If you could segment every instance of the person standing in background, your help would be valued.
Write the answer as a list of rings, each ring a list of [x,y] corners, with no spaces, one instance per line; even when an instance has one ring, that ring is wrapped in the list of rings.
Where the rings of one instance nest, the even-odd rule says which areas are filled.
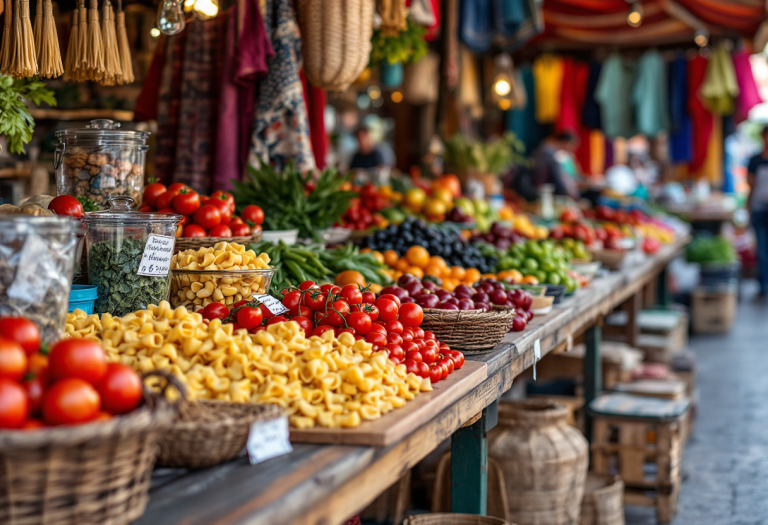
[[[760,288],[758,298],[765,299],[768,294],[768,125],[762,129],[761,135],[764,145],[762,152],[752,157],[747,165],[747,179],[750,189],[747,199],[747,208],[751,217],[751,222],[755,232],[757,248],[758,270],[758,277]]]
[[[578,145],[578,141],[575,136],[567,132],[563,132],[549,137],[536,149],[533,155],[533,179],[535,187],[539,187],[543,184],[550,184],[554,186],[554,194],[568,196],[574,199],[579,199],[579,191],[576,182],[575,164],[573,162],[573,153]]]
[[[355,134],[358,144],[358,150],[352,158],[349,168],[351,170],[359,169],[370,170],[383,166],[385,163],[382,153],[375,145],[369,129],[365,126],[361,126],[356,130]]]

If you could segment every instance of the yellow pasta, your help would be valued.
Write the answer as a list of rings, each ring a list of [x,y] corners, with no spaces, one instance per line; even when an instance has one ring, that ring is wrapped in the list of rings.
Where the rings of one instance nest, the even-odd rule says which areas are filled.
[[[174,309],[164,301],[118,319],[108,315],[88,315],[78,309],[67,316],[66,331],[68,337],[94,339],[102,344],[109,360],[124,363],[142,372],[158,369],[170,370],[185,384],[192,398],[276,404],[286,409],[291,425],[298,428],[323,427],[356,427],[363,421],[376,419],[411,400],[420,392],[432,390],[430,380],[408,373],[405,366],[392,364],[384,352],[373,352],[370,344],[347,333],[335,338],[330,330],[321,337],[306,338],[296,322],[279,323],[268,326],[266,331],[249,334],[244,330],[233,331],[233,325],[216,320],[204,322],[201,315],[180,307]]]

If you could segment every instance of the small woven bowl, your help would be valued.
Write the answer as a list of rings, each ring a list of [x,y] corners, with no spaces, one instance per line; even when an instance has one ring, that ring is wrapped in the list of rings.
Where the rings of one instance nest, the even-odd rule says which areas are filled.
[[[452,348],[472,351],[491,350],[502,341],[509,330],[515,315],[515,308],[494,305],[489,313],[476,310],[464,311],[433,309],[424,309],[424,318],[420,328],[434,332],[438,340],[447,344]]]
[[[246,445],[251,425],[256,421],[273,419],[282,415],[282,409],[278,405],[241,403],[207,400],[196,402],[182,402],[179,411],[179,417],[163,434],[160,440],[160,454],[157,461],[157,466],[191,468],[203,468],[217,465],[237,457]]]
[[[193,238],[181,237],[176,238],[175,251],[182,251],[192,249],[197,249],[205,247],[211,247],[220,242],[225,242],[243,244],[260,241],[262,237],[262,231],[260,227],[251,235],[247,236],[225,237],[197,237]]]

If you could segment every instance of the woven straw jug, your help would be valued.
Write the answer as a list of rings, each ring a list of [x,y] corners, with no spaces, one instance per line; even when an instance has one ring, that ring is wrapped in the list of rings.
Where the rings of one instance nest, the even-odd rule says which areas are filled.
[[[344,91],[358,78],[369,62],[374,10],[374,0],[298,0],[299,21],[302,39],[303,66],[305,74],[310,83],[319,88],[330,91]]]
[[[568,411],[566,407],[544,400],[527,400],[516,402],[504,402],[499,404],[499,425],[491,434],[489,446],[489,456],[496,460],[501,467],[504,477],[509,508],[509,520],[520,525],[578,525],[588,463],[588,443],[579,431],[567,424]]]

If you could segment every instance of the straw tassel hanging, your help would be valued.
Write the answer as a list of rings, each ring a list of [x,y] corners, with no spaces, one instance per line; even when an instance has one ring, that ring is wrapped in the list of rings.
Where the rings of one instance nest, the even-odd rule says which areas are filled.
[[[4,28],[2,40],[2,48],[0,52],[2,60],[0,63],[0,73],[5,74],[9,74],[11,69],[14,52],[13,46],[14,44],[12,27],[13,13],[12,2],[9,0],[4,12]]]
[[[78,0],[78,28],[77,53],[75,54],[76,62],[73,67],[74,71],[74,79],[80,81],[87,80],[88,26],[88,11],[85,5],[85,0]]]
[[[100,24],[99,19],[98,4],[97,0],[91,0],[88,12],[87,52],[86,79],[96,81],[101,80],[104,74],[104,50]]]
[[[76,6],[72,14],[72,20],[69,43],[68,46],[65,61],[65,70],[63,79],[67,81],[75,81],[76,77],[74,74],[74,65],[76,61],[77,44],[79,28],[79,13]]]
[[[115,25],[114,12],[110,0],[106,0],[103,6],[102,33],[104,52],[104,73],[100,84],[110,86],[117,84],[122,75]]]
[[[127,84],[132,83],[135,79],[133,69],[131,53],[125,23],[125,14],[122,8],[122,0],[118,0],[117,27],[117,40],[122,74],[118,83],[123,84]]]
[[[13,35],[15,42],[14,51],[14,57],[10,73],[13,78],[24,78],[38,74],[37,58],[36,55],[33,30],[29,15],[29,0],[17,0],[13,26]]]
[[[42,41],[43,13],[43,0],[37,0],[36,15],[34,25],[34,39],[36,52],[36,56],[39,64]]]
[[[40,72],[40,76],[44,78],[53,78],[61,76],[64,72],[59,45],[55,19],[52,12],[53,8],[52,4],[52,0],[44,0],[44,15],[41,41],[40,62],[39,66]]]

